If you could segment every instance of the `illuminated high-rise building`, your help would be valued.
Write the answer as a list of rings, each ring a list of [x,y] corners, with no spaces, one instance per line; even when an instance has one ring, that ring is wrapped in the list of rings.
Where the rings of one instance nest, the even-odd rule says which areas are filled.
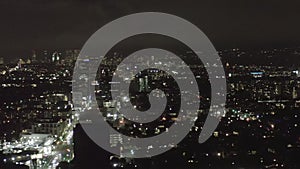
[[[45,50],[42,52],[42,57],[44,62],[49,63],[50,61],[49,51]]]
[[[32,54],[31,61],[33,63],[37,62],[37,58],[36,51],[34,50],[32,50]]]
[[[296,99],[298,97],[298,93],[297,92],[296,87],[293,87],[292,96],[293,99]]]
[[[55,62],[56,63],[60,61],[61,59],[61,53],[60,53],[56,51],[52,54],[51,62]]]
[[[110,146],[112,147],[116,147],[120,144],[123,144],[123,139],[121,134],[110,134]]]
[[[80,50],[76,50],[77,49],[73,50],[69,50],[65,51],[65,57],[64,59],[65,63],[70,65],[74,63],[72,62],[75,62],[78,56],[79,56]]]
[[[4,64],[4,58],[2,57],[0,57],[0,65]]]
[[[277,95],[281,95],[282,93],[282,89],[280,84],[276,84],[275,87],[275,94]]]
[[[31,129],[33,133],[50,134],[52,134],[54,136],[60,136],[62,133],[64,128],[67,124],[67,122],[60,119],[46,118],[42,118],[44,119],[37,119],[35,123],[33,124]]]
[[[148,76],[144,76],[146,77],[139,78],[139,92],[147,92],[149,88],[148,81]]]

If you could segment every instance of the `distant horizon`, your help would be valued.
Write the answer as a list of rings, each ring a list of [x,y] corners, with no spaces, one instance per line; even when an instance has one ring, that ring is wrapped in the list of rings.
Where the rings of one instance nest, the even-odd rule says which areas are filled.
[[[24,52],[23,56],[17,57],[16,56],[12,57],[0,55],[0,58],[2,58],[4,59],[4,63],[16,61],[20,59],[30,59],[30,57],[32,57],[34,51],[40,52],[45,50],[48,51],[53,52],[55,51],[60,52],[64,52],[68,50],[81,50],[81,48],[78,48],[75,47],[71,48],[47,48],[33,49],[29,50],[26,52]],[[263,50],[282,49],[295,49],[300,48],[300,44],[298,45],[290,45],[284,46],[278,47],[280,46],[273,47],[269,46],[259,47],[258,46],[254,47],[240,47],[222,48],[220,49],[216,48],[216,49],[218,52],[230,50],[234,49],[238,49],[244,51],[249,51],[253,52]],[[37,55],[37,57],[40,61],[39,55]],[[11,59],[12,58],[14,59]]]

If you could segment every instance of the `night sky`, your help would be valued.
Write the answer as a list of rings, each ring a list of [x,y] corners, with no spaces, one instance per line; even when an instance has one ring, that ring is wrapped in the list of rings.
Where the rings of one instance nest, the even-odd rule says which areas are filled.
[[[170,13],[184,18],[197,25],[210,39],[217,49],[223,49],[236,47],[245,48],[285,47],[300,46],[300,1],[280,0],[207,0],[208,1],[198,0],[193,1],[187,0],[155,0],[153,1],[141,0],[61,0],[0,0],[0,18],[1,22],[0,29],[0,56],[8,60],[31,55],[31,50],[81,48],[85,41],[98,29],[105,24],[112,20],[128,14],[139,12],[154,11]]]

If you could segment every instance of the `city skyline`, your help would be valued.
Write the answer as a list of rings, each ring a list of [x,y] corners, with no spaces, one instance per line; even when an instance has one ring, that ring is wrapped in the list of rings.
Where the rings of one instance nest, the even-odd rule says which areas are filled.
[[[300,23],[297,18],[300,14],[300,1],[265,0],[191,1],[169,0],[163,1],[155,0],[149,1],[131,0],[127,1],[115,0],[1,0],[0,5],[0,158],[0,169],[100,169],[211,169],[300,169],[300,139]]]
[[[187,137],[176,146],[171,144],[172,149],[164,154],[150,158],[140,159],[124,158],[112,155],[99,147],[89,138],[80,126],[84,124],[89,125],[91,121],[82,121],[78,124],[76,112],[70,112],[72,106],[70,98],[71,92],[70,85],[73,65],[78,51],[68,50],[68,55],[62,54],[59,60],[39,60],[34,63],[23,63],[0,66],[1,92],[0,123],[2,127],[1,134],[1,143],[2,159],[0,166],[8,167],[11,162],[15,163],[14,167],[21,167],[27,156],[18,157],[20,149],[24,153],[30,153],[21,147],[31,147],[33,142],[27,141],[33,138],[38,144],[41,140],[35,137],[49,137],[49,141],[55,148],[49,149],[45,142],[45,150],[36,155],[33,150],[31,158],[38,158],[40,162],[35,163],[42,166],[59,166],[63,169],[88,167],[95,168],[100,160],[104,168],[136,168],[149,169],[185,167],[192,168],[218,168],[222,166],[229,168],[243,167],[248,168],[262,168],[275,167],[279,168],[298,169],[299,164],[296,159],[299,152],[300,137],[297,132],[300,125],[299,120],[300,100],[300,66],[295,67],[270,65],[252,65],[234,64],[225,61],[225,67],[228,89],[226,107],[227,114],[222,119],[219,126],[210,139],[205,144],[199,144],[197,140],[209,108],[210,96],[207,81],[207,75],[203,66],[194,61],[190,66],[201,88],[201,103],[199,111],[199,118]],[[157,126],[153,123],[140,126],[125,119],[116,111],[120,105],[117,101],[112,103],[110,93],[104,92],[109,89],[109,80],[113,73],[113,69],[122,57],[122,54],[112,51],[104,61],[100,73],[101,78],[91,84],[96,86],[95,91],[99,106],[106,120],[119,134],[101,133],[110,135],[104,138],[111,147],[123,146],[121,153],[127,156],[136,151],[130,147],[128,142],[123,138],[122,134],[136,137],[147,137],[165,132],[177,115],[168,111],[161,116],[161,121],[156,121],[159,125]],[[133,86],[131,100],[140,108],[145,106],[143,95],[148,92],[154,87],[152,82],[167,83],[159,86],[175,99],[178,95],[176,87],[169,88],[173,83],[167,74],[150,69],[139,76],[131,82]],[[221,51],[221,55],[238,55],[242,52],[238,50],[232,50],[228,53]],[[288,49],[279,51],[286,54],[297,51],[299,49]],[[67,119],[68,125],[64,124],[64,120],[58,123],[52,123],[57,119]],[[176,99],[169,104],[176,109]],[[191,53],[186,52],[182,57],[191,57]],[[273,50],[259,52],[277,54]],[[249,56],[253,51],[242,51]],[[60,123],[66,128],[61,132]],[[83,103],[89,107],[89,103],[83,99]],[[28,161],[24,164],[31,165],[35,164]],[[119,78],[126,78],[121,73]],[[173,163],[172,158],[179,159]],[[65,162],[57,163],[63,158]],[[84,69],[88,65],[82,65]],[[62,158],[62,154],[67,156]]]

